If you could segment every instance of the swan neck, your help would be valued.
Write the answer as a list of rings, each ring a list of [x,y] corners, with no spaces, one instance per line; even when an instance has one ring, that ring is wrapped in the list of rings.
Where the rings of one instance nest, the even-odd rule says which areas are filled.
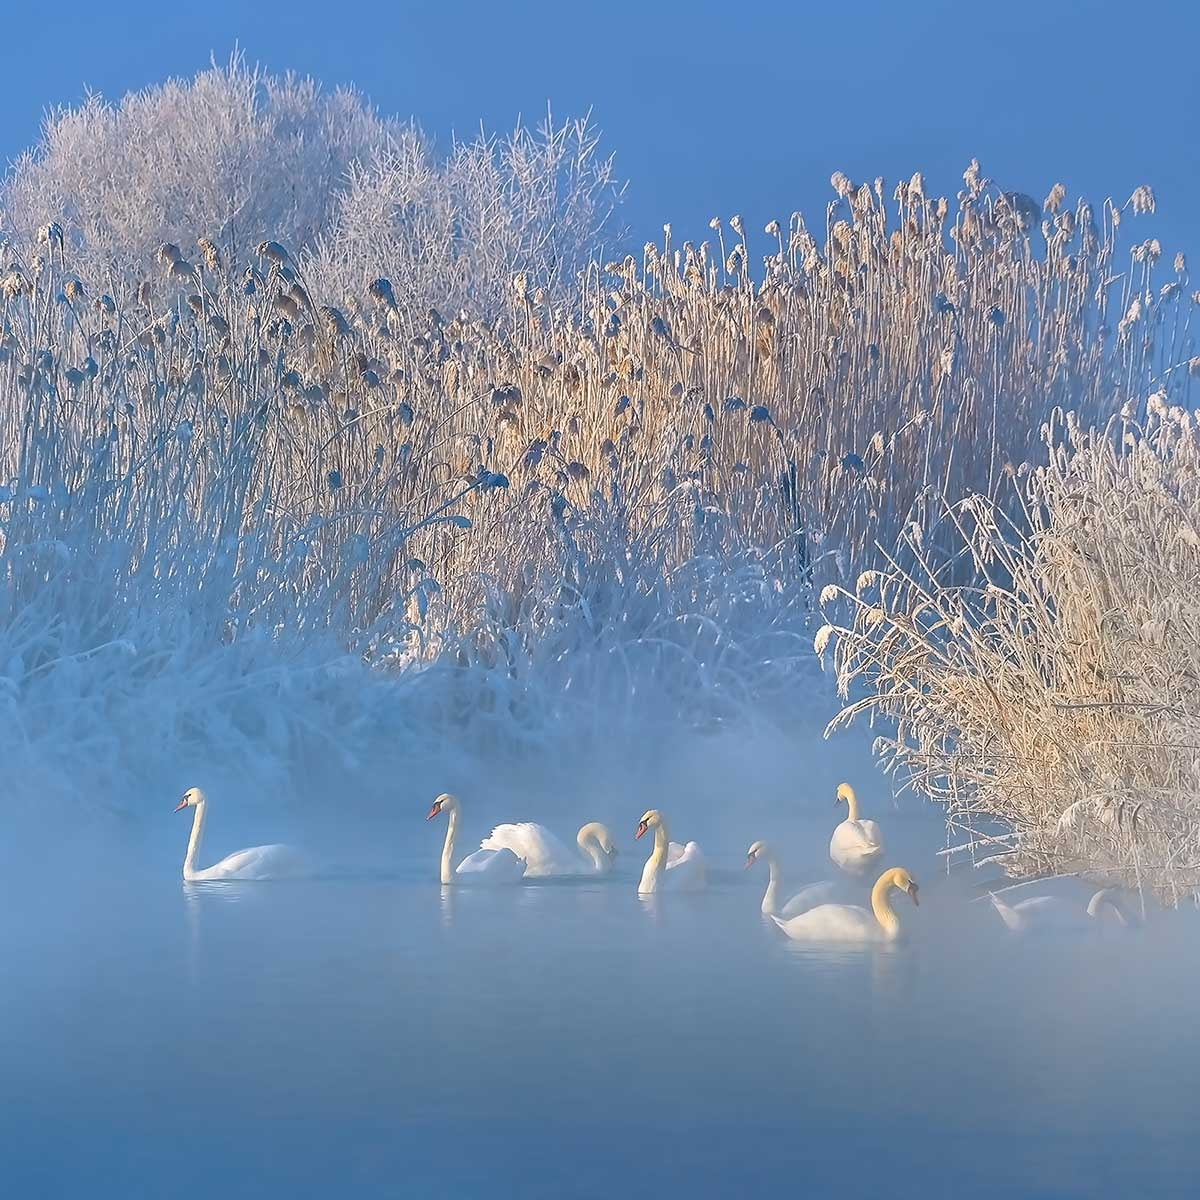
[[[768,882],[762,903],[761,910],[764,914],[769,914],[777,911],[778,903],[778,893],[780,882],[780,869],[779,860],[773,853],[769,853],[767,857],[768,873]]]
[[[872,911],[880,925],[888,936],[895,936],[899,929],[899,919],[891,904],[890,893],[894,883],[890,872],[881,877],[876,883],[871,894]]]
[[[607,856],[604,851],[601,837],[598,828],[593,824],[587,824],[580,828],[577,835],[577,845],[585,857],[591,862],[594,869],[597,873],[606,872],[611,865]]]
[[[856,795],[852,788],[846,787],[844,793],[844,798],[847,805],[848,815],[847,819],[852,822],[858,821],[859,817],[859,808]]]
[[[453,856],[456,838],[459,812],[458,807],[454,806],[449,809],[446,834],[441,857],[440,870],[440,880],[442,884],[454,883]]]
[[[669,845],[669,833],[664,821],[660,819],[655,828],[655,837],[653,849],[644,867],[638,892],[645,894],[655,892],[667,857]]]
[[[1106,888],[1098,891],[1093,895],[1087,907],[1087,913],[1089,917],[1098,917],[1102,907],[1106,905],[1110,908],[1121,925],[1128,924],[1120,907],[1114,899],[1111,891]]]
[[[185,880],[192,878],[196,871],[196,860],[202,844],[206,814],[206,801],[202,800],[195,806],[194,818],[183,865],[183,874]]]
[[[660,821],[655,830],[655,840],[651,858],[660,865],[666,861],[669,845],[669,833],[664,821]]]

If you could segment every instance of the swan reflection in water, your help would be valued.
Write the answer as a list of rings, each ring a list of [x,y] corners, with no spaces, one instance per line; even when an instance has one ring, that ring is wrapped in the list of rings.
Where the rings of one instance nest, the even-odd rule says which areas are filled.
[[[190,980],[195,984],[200,974],[200,954],[202,934],[203,910],[206,905],[235,904],[245,900],[251,885],[234,882],[199,882],[183,881],[182,888],[185,920],[188,928],[188,963]]]

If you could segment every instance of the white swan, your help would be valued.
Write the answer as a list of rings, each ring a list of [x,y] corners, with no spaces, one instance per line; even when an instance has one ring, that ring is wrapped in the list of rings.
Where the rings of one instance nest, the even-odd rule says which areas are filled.
[[[1117,901],[1115,888],[1104,888],[1094,894],[1085,909],[1062,897],[1050,895],[1034,896],[1010,905],[994,894],[989,893],[992,904],[1008,929],[1017,933],[1083,933],[1093,929],[1105,910],[1111,912],[1120,926],[1126,926],[1128,922]]]
[[[638,887],[639,894],[652,894],[660,890],[697,890],[705,887],[707,883],[705,860],[700,847],[693,841],[683,845],[670,842],[666,825],[661,813],[652,809],[643,814],[634,837],[638,839],[651,828],[655,830],[654,847],[645,864]]]
[[[848,818],[836,826],[831,838],[829,850],[831,860],[842,869],[852,874],[862,874],[877,864],[883,856],[884,850],[883,838],[878,825],[873,820],[860,820],[857,800],[853,787],[843,782],[838,786],[835,804],[844,800],[848,808]]]
[[[899,919],[890,902],[890,891],[894,888],[905,891],[914,904],[918,905],[918,884],[904,868],[891,868],[881,875],[871,892],[871,912],[859,906],[835,904],[823,904],[789,919],[772,918],[788,937],[797,941],[867,943],[896,940],[900,933]]]
[[[745,868],[749,869],[759,861],[767,861],[769,875],[767,887],[762,900],[761,911],[764,915],[777,915],[788,918],[831,900],[835,891],[835,886],[832,881],[822,881],[810,884],[801,889],[781,906],[777,903],[781,871],[778,858],[768,843],[760,840],[751,845],[747,853]]]
[[[587,823],[579,829],[576,840],[580,853],[573,852],[547,828],[537,823],[523,822],[498,825],[481,844],[483,850],[510,850],[526,862],[525,878],[606,874],[612,871],[618,852],[606,827],[598,822]]]
[[[207,799],[202,790],[193,787],[187,790],[175,808],[175,813],[189,807],[196,809],[183,866],[183,880],[191,882],[202,882],[226,880],[266,880],[284,878],[295,878],[308,873],[308,864],[301,852],[287,845],[275,844],[258,846],[236,852],[208,868],[196,869],[196,859],[201,847],[206,819]]]
[[[451,794],[443,793],[436,798],[427,816],[428,821],[444,811],[448,813],[448,824],[440,862],[440,879],[442,883],[503,884],[519,882],[525,873],[525,861],[509,849],[495,850],[480,849],[464,858],[455,869],[452,865],[461,802]]]

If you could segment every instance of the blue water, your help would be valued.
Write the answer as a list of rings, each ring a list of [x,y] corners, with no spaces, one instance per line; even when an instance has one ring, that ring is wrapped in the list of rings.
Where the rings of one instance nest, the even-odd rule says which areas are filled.
[[[1194,921],[1177,915],[1129,937],[1042,946],[1013,941],[959,883],[925,874],[919,909],[897,902],[911,937],[907,945],[865,952],[800,950],[763,922],[757,908],[764,880],[717,856],[718,879],[706,894],[640,900],[633,889],[639,847],[628,847],[620,880],[445,892],[433,879],[425,845],[387,877],[284,884],[186,886],[164,871],[10,879],[0,917],[0,1194],[15,1197],[171,1196],[210,1191],[223,1196],[608,1197],[749,1195],[971,1197],[1189,1196],[1200,1183],[1200,1141],[1194,1129],[1200,1051],[1193,1030],[1200,952]]]

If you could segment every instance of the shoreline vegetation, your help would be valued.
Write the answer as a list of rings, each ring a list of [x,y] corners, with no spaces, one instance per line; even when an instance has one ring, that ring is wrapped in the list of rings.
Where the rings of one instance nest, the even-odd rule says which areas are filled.
[[[41,141],[0,187],[0,701],[6,713],[0,749],[33,768],[53,760],[66,790],[79,763],[113,781],[139,769],[107,710],[161,748],[219,746],[232,761],[315,746],[352,756],[384,697],[412,738],[462,735],[481,745],[537,746],[555,720],[635,732],[646,714],[711,725],[799,712],[818,657],[830,654],[846,707],[834,726],[870,712],[895,726],[878,747],[900,780],[945,805],[953,845],[1021,874],[1079,868],[1180,901],[1200,886],[1200,739],[1194,736],[1200,512],[1190,381],[1199,372],[1187,262],[1126,231],[1155,202],[1149,188],[1096,207],[1055,185],[1042,202],[996,186],[972,162],[955,197],[927,194],[920,174],[895,186],[833,177],[831,203],[811,229],[798,212],[759,231],[715,217],[703,240],[681,241],[670,228],[635,254],[612,255],[622,187],[587,120],[436,151],[416,128],[382,119],[353,94],[251,71],[238,59],[187,81],[49,116]]]

